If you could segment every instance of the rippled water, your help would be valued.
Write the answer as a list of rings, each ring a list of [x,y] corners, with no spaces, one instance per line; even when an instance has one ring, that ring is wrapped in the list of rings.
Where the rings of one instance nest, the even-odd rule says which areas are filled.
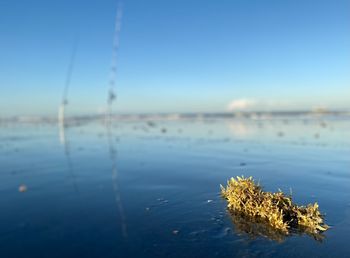
[[[350,249],[347,238],[350,232],[350,121],[347,117],[323,117],[252,119],[219,119],[159,121],[115,121],[110,131],[100,120],[68,126],[60,133],[57,124],[40,124],[8,123],[0,125],[0,257],[236,257],[301,257],[350,257]],[[219,185],[236,175],[254,176],[268,191],[292,191],[294,199],[299,205],[317,201],[322,212],[326,214],[326,221],[332,228],[324,233],[325,239],[320,242],[307,235],[294,234],[276,241],[265,234],[249,234],[244,226],[233,221],[219,193]]]

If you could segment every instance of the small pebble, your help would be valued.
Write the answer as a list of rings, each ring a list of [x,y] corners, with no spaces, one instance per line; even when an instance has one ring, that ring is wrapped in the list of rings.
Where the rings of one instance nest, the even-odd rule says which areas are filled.
[[[27,190],[27,186],[23,184],[19,186],[18,191],[21,192],[26,192]]]

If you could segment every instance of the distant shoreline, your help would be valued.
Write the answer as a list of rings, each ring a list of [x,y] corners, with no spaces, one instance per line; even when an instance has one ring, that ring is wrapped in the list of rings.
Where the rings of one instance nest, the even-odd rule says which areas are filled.
[[[324,110],[320,111],[250,111],[234,112],[200,113],[160,113],[138,114],[113,114],[112,117],[114,120],[127,121],[157,120],[155,121],[164,120],[195,120],[218,119],[250,119],[255,120],[281,118],[305,118],[326,117],[330,116],[332,117],[337,116],[350,117],[350,111],[329,111]],[[22,116],[18,116],[4,117],[0,117],[0,123],[18,122],[27,123],[57,123],[57,116]],[[105,119],[105,114],[97,114],[93,115],[86,115],[68,116],[65,118],[67,122],[80,122],[94,120],[101,120]]]

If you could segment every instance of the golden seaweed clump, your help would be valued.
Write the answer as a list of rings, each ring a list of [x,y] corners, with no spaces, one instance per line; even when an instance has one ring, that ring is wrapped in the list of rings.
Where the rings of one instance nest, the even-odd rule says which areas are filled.
[[[288,234],[290,228],[298,228],[302,227],[308,234],[317,234],[328,229],[329,228],[324,222],[317,203],[306,206],[299,206],[293,203],[291,196],[287,196],[281,191],[276,193],[264,192],[259,184],[256,184],[252,178],[237,177],[228,180],[226,188],[221,185],[221,191],[222,195],[228,202],[228,209],[235,212],[240,212],[251,217],[261,218],[274,228]]]

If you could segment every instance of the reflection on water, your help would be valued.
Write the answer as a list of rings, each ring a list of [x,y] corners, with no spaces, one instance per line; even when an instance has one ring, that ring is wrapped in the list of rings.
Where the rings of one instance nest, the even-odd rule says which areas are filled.
[[[115,146],[115,144],[112,127],[112,121],[113,121],[110,113],[108,113],[106,119],[106,123],[107,137],[109,149],[109,157],[111,161],[112,179],[113,191],[114,191],[116,206],[118,210],[120,219],[120,223],[123,237],[126,238],[127,236],[127,226],[125,214],[121,198],[121,194],[120,194],[118,178],[117,159],[117,150]]]
[[[243,233],[250,237],[250,238],[254,239],[261,236],[276,241],[280,243],[284,241],[287,235],[281,231],[277,230],[269,225],[269,224],[256,218],[250,217],[238,212],[230,212],[230,213],[235,230],[239,235]]]
[[[79,192],[78,186],[76,182],[76,178],[74,173],[74,169],[71,157],[71,153],[70,142],[69,142],[66,130],[68,129],[68,125],[65,120],[64,115],[62,112],[58,121],[59,131],[59,139],[60,143],[64,148],[64,152],[68,169],[68,171],[72,180],[74,188],[76,192]],[[64,108],[62,105],[60,108]],[[61,111],[64,112],[64,111],[65,110]]]
[[[231,121],[229,124],[229,128],[232,134],[237,137],[240,138],[249,138],[249,136],[253,136],[255,132],[254,128],[250,127],[245,123],[241,121]]]
[[[310,236],[317,241],[322,242],[326,236],[322,233],[315,233],[310,231],[306,228],[300,227],[296,229],[291,230],[288,235],[283,232],[272,227],[267,223],[259,218],[251,217],[239,212],[230,211],[230,213],[235,230],[239,234],[243,234],[247,235],[250,239],[255,239],[259,237],[264,237],[277,242],[281,243],[285,241],[287,237],[289,237],[292,235],[299,235],[306,234]]]
[[[57,131],[57,124],[17,122],[2,123],[0,127],[0,203],[2,209],[0,216],[0,257],[7,257],[230,257],[239,256],[328,257],[348,257],[350,252],[347,243],[347,238],[350,231],[350,172],[350,120],[346,117],[331,116],[327,117],[249,118],[206,118],[164,119],[156,118],[108,120],[79,120],[59,125],[59,137]],[[326,222],[332,227],[322,236],[308,236],[302,231],[294,232],[286,237],[259,222],[245,218],[240,215],[226,213],[226,203],[221,198],[219,185],[225,183],[229,177],[243,174],[264,182],[266,191],[274,191],[279,188],[286,193],[292,187],[294,200],[298,203],[309,203],[318,202],[322,213],[326,213]],[[26,186],[26,191],[18,191],[21,185]]]

